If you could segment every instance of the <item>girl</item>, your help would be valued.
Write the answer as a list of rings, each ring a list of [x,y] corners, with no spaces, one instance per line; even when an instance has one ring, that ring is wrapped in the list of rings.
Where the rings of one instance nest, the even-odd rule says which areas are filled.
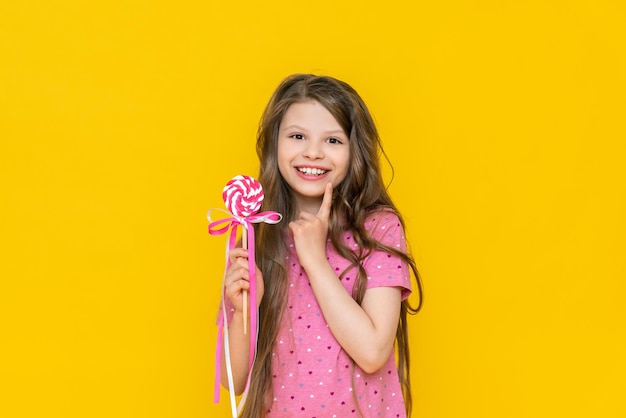
[[[256,224],[257,297],[260,302],[258,352],[251,372],[249,392],[241,415],[245,417],[403,417],[410,415],[411,405],[407,327],[407,313],[417,313],[421,305],[421,286],[414,260],[408,255],[403,230],[404,225],[384,186],[378,159],[382,149],[374,122],[364,102],[348,84],[330,77],[298,74],[286,78],[273,94],[263,114],[257,137],[257,151],[260,161],[259,181],[266,191],[262,209],[282,213],[285,219],[278,225]],[[234,313],[230,321],[229,336],[235,393],[240,394],[244,390],[248,374],[249,336],[243,334],[242,291],[249,289],[247,250],[235,249],[230,252],[230,266],[225,274],[226,294]],[[416,278],[420,303],[415,309],[406,300],[411,291],[409,267]],[[222,375],[222,384],[227,387],[226,378]],[[397,366],[394,351],[398,353]]]

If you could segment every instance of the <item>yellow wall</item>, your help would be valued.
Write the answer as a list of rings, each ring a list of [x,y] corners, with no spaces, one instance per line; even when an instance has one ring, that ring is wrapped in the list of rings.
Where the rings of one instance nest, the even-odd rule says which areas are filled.
[[[219,407],[211,403],[215,325],[224,240],[206,235],[206,210],[221,205],[220,189],[234,174],[257,172],[253,140],[261,110],[276,84],[290,72],[314,72],[337,76],[351,83],[364,96],[377,120],[396,175],[391,191],[408,222],[408,234],[427,289],[424,312],[411,320],[415,417],[626,417],[625,267],[626,210],[624,100],[626,96],[625,9],[620,1],[509,0],[385,2],[339,1],[293,2],[176,1],[172,2],[130,1],[86,2],[25,0],[0,4],[0,177],[1,181],[0,346],[0,417],[189,417],[228,416],[227,397]]]

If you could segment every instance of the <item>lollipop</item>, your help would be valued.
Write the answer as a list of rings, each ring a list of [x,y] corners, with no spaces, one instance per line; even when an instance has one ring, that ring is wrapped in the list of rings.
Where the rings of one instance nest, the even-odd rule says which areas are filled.
[[[233,215],[241,217],[248,217],[257,213],[264,198],[263,190],[261,184],[251,176],[239,175],[229,181],[226,185],[223,190],[222,196],[226,206]],[[247,334],[247,317],[248,293],[245,289],[242,293],[243,299],[243,324],[244,334]],[[247,229],[243,227],[241,240],[243,248],[247,248]]]
[[[255,214],[259,209],[264,198],[263,190],[261,184],[251,176],[239,175],[229,181],[224,188],[222,194],[224,202],[231,213],[236,216],[243,217],[247,217]]]

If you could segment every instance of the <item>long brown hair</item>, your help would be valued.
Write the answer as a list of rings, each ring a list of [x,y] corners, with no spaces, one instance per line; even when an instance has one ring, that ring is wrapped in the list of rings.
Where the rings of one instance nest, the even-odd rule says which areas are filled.
[[[372,212],[381,210],[394,211],[404,228],[403,220],[387,192],[380,169],[379,155],[385,156],[375,124],[365,104],[356,91],[346,83],[331,77],[306,74],[296,74],[286,78],[274,92],[262,115],[257,136],[257,152],[260,162],[259,182],[264,186],[265,198],[261,210],[274,210],[284,215],[281,224],[269,226],[263,224],[257,225],[256,261],[264,277],[265,293],[260,306],[259,335],[257,356],[252,371],[250,388],[241,416],[248,418],[263,417],[271,406],[272,398],[271,355],[283,313],[288,290],[287,273],[284,263],[287,250],[284,238],[288,223],[297,216],[290,189],[280,174],[277,163],[278,133],[283,116],[290,105],[297,102],[317,101],[330,112],[349,136],[350,156],[349,170],[346,177],[334,190],[328,235],[339,254],[351,262],[358,271],[353,297],[360,304],[366,291],[366,274],[360,262],[373,250],[385,251],[401,257],[410,267],[417,282],[418,305],[413,308],[406,299],[402,303],[396,338],[398,369],[407,412],[410,417],[412,402],[410,386],[407,314],[417,313],[422,306],[422,286],[415,263],[411,256],[376,241],[364,227],[366,217]],[[343,243],[342,236],[346,230],[351,231],[360,251],[355,252]]]

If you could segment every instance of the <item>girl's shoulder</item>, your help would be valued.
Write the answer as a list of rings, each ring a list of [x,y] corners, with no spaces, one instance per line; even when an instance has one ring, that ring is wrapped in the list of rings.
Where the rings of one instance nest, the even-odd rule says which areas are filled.
[[[401,226],[401,221],[400,216],[397,211],[390,207],[379,207],[368,210],[366,214],[364,223],[367,229],[371,229],[367,226],[373,226],[381,224],[386,224],[395,223]]]
[[[376,239],[380,239],[384,236],[388,236],[391,234],[403,234],[403,225],[400,216],[393,208],[385,207],[377,208],[370,211],[366,214],[364,225],[366,230]]]

